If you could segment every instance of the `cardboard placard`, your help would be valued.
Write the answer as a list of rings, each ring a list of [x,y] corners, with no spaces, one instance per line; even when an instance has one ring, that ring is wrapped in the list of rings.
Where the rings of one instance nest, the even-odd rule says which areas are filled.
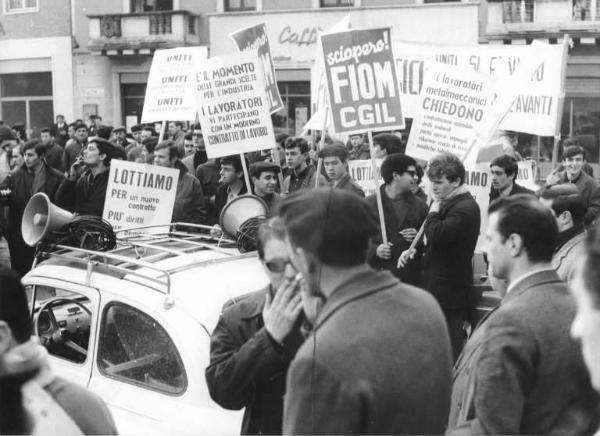
[[[375,190],[373,182],[371,160],[348,160],[348,170],[351,177],[363,190],[366,196],[375,194]],[[378,186],[384,183],[380,173],[377,174]],[[377,168],[380,170],[383,159],[376,159]]]
[[[239,30],[230,34],[229,37],[233,40],[240,51],[258,51],[258,54],[263,64],[263,68],[265,80],[265,90],[266,94],[269,99],[270,109],[270,113],[276,112],[284,107],[279,91],[276,79],[274,64],[272,58],[266,29],[266,25],[264,23]]]
[[[265,92],[265,82],[262,63],[256,51],[247,51],[239,53],[211,58],[202,65],[196,75],[196,94],[199,119],[203,129],[207,155],[212,158],[261,150],[275,147],[274,133],[270,113],[270,104]]]
[[[171,221],[180,170],[152,165],[119,160],[111,160],[109,179],[106,192],[103,218],[110,222],[115,231],[136,227],[156,225],[168,225]]]
[[[393,54],[389,27],[379,29],[355,30],[321,35],[328,92],[335,133],[346,133],[363,132],[369,130],[382,130],[401,129],[405,126],[397,86],[398,82]]]
[[[194,120],[196,115],[196,102],[194,97],[195,81],[195,71],[199,63],[207,57],[207,47],[181,47],[172,49],[155,51],[148,79],[141,120],[142,123],[160,122],[166,120]]]

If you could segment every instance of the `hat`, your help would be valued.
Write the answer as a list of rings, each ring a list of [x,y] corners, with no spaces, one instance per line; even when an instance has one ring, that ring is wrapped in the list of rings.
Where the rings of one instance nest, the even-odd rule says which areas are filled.
[[[280,173],[281,170],[279,166],[271,162],[259,161],[251,164],[249,170],[250,176],[259,178],[262,172],[273,172],[276,174]]]
[[[115,127],[112,131],[113,133],[116,132],[121,131],[125,132],[126,131],[125,127],[121,126],[119,126]]]
[[[136,124],[131,127],[131,132],[138,132],[142,130],[143,126],[140,124]]]
[[[0,129],[0,143],[7,140],[16,140],[16,138],[11,128],[10,128],[6,126],[1,126]]]
[[[96,131],[97,136],[107,140],[110,138],[111,134],[113,131],[113,127],[104,125],[99,127],[98,127]]]
[[[88,140],[88,144],[95,143],[100,153],[111,157],[112,158],[115,154],[115,145],[111,142],[103,138],[98,136],[94,136]]]
[[[331,188],[314,189],[297,191],[285,198],[280,206],[279,214],[283,219],[291,241],[314,255],[326,265],[337,266],[350,266],[359,264],[366,261],[369,238],[378,232],[378,223],[374,212],[366,201],[351,191]]]

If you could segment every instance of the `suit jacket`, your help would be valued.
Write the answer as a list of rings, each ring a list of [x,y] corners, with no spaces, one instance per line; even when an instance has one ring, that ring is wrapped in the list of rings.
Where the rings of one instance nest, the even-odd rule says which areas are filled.
[[[441,434],[447,421],[450,389],[451,357],[449,338],[443,314],[433,298],[422,290],[399,282],[391,273],[369,270],[351,277],[330,295],[317,319],[312,333],[302,345],[289,369],[284,410],[283,434]]]
[[[176,167],[180,172],[178,180],[175,199],[171,222],[184,222],[202,224],[206,223],[206,211],[202,189],[201,185],[197,178],[190,174],[184,164],[179,162]]]
[[[595,414],[597,401],[583,362],[580,347],[568,334],[576,311],[575,303],[566,286],[552,269],[537,272],[519,282],[506,296],[499,307],[482,322],[466,345],[454,368],[451,412],[448,427],[448,434],[464,435],[497,434],[536,434],[575,435],[592,434],[597,425]]]
[[[422,260],[423,270],[423,287],[434,295],[442,307],[446,309],[468,308],[470,304],[473,281],[473,272],[472,259],[480,228],[480,208],[470,193],[467,192],[456,196],[443,205],[439,212],[430,212],[426,218],[424,231],[426,239],[425,253]]]
[[[224,408],[237,410],[245,408],[241,434],[281,434],[286,371],[302,340],[299,328],[294,329],[284,341],[283,347],[273,341],[265,329],[262,313],[268,288],[242,296],[236,301],[229,301],[223,307],[221,316],[211,338],[210,363],[205,373],[211,398]]]
[[[587,210],[584,220],[586,225],[590,225],[598,219],[600,215],[600,187],[594,178],[590,176],[582,170],[577,178],[571,182],[567,179],[566,172],[563,176],[561,183],[574,183],[579,190]]]
[[[56,204],[60,207],[81,215],[94,215],[102,217],[105,201],[105,197],[109,176],[110,170],[108,167],[105,171],[95,176],[87,169],[75,182],[65,178],[57,190],[56,197]]]
[[[577,263],[581,260],[585,252],[585,243],[587,236],[587,232],[583,230],[561,245],[555,252],[552,259],[552,267],[554,268],[561,279],[570,285],[574,275]]]

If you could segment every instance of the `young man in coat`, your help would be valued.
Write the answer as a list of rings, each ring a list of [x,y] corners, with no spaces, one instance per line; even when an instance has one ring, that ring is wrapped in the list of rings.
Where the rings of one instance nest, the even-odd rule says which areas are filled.
[[[417,163],[412,157],[397,153],[385,158],[381,166],[381,174],[385,184],[380,187],[386,233],[388,240],[388,244],[383,244],[381,230],[372,239],[372,247],[370,255],[371,265],[376,269],[384,269],[390,271],[403,282],[416,286],[420,285],[421,277],[421,264],[420,253],[416,255],[402,268],[397,268],[397,262],[400,255],[404,250],[408,249],[427,215],[427,204],[410,192],[417,174]],[[377,195],[373,194],[366,198],[373,212],[378,215]]]
[[[288,250],[292,264],[301,273],[307,287],[301,288],[305,313],[310,313],[315,295],[322,296],[325,301],[317,317],[311,334],[300,348],[288,371],[283,430],[285,434],[441,434],[447,422],[450,388],[451,355],[448,335],[442,312],[432,296],[420,289],[401,283],[389,271],[374,271],[367,263],[369,240],[378,230],[377,221],[366,201],[353,193],[344,190],[322,189],[298,192],[284,199],[279,211],[286,225]]]
[[[263,224],[258,233],[258,255],[271,284],[265,288],[240,297],[225,304],[217,325],[211,337],[210,363],[205,374],[211,398],[224,408],[236,410],[245,408],[241,434],[282,434],[283,406],[287,368],[302,342],[299,325],[302,319],[302,302],[285,243],[285,231],[279,219],[275,218]]]
[[[307,163],[309,148],[307,141],[299,136],[295,138],[288,138],[285,143],[285,153],[287,166],[289,170],[288,176],[283,180],[282,194],[285,195],[301,189],[312,189],[316,187],[317,179],[319,186],[327,186],[327,180],[321,174],[317,174],[314,165]]]
[[[0,192],[2,203],[9,206],[9,213],[7,231],[5,236],[8,242],[11,260],[11,267],[23,277],[31,268],[33,261],[35,250],[24,242],[21,229],[23,214],[27,204],[33,195],[40,192],[47,194],[50,201],[54,201],[55,195],[63,177],[61,172],[48,166],[44,159],[47,146],[36,139],[27,142],[23,147],[24,165],[9,174],[0,187]]]
[[[444,153],[432,158],[428,165],[427,173],[432,185],[434,200],[425,221],[424,235],[426,243],[422,263],[423,267],[422,286],[436,297],[445,314],[452,344],[454,360],[458,357],[466,339],[464,324],[470,321],[472,311],[475,306],[473,291],[473,272],[472,259],[480,228],[480,210],[477,203],[464,184],[465,176],[465,169],[461,161],[454,154]],[[405,250],[400,257],[398,265],[405,265],[414,254],[413,250]]]
[[[279,166],[273,163],[264,161],[259,161],[250,165],[249,171],[252,182],[254,186],[254,195],[262,199],[267,205],[269,213],[269,217],[275,215],[282,198],[280,194],[276,192],[278,180],[277,181],[277,176],[281,171]]]
[[[493,160],[490,165],[491,173],[491,178],[490,203],[497,198],[503,196],[501,197],[520,194],[527,194],[534,195],[533,191],[521,186],[516,183],[516,179],[518,171],[518,166],[517,161],[514,157],[505,154],[498,157]]]
[[[558,234],[557,224],[552,212],[530,195],[518,195],[499,199],[490,205],[484,248],[490,264],[490,274],[507,282],[508,286],[499,307],[480,323],[455,366],[451,410],[447,434],[465,435],[530,434],[583,435],[595,433],[597,418],[596,411],[597,399],[589,379],[578,344],[570,336],[570,327],[576,312],[575,301],[566,286],[551,267],[550,262]]]
[[[206,211],[201,184],[196,177],[189,173],[187,167],[183,164],[179,158],[179,150],[176,144],[171,140],[161,142],[154,150],[154,165],[170,168],[178,169],[179,173],[171,222],[185,222],[197,224],[204,224],[206,221]]]
[[[332,144],[324,146],[319,152],[318,157],[322,160],[322,164],[332,187],[336,189],[344,189],[354,193],[362,197],[365,197],[364,191],[351,177],[347,170],[348,151],[342,144]]]

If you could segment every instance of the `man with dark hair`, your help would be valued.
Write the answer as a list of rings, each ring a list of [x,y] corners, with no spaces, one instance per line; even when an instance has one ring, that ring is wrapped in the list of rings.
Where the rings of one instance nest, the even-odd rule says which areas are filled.
[[[518,171],[518,167],[517,160],[511,156],[506,154],[495,158],[490,164],[491,174],[491,179],[492,183],[490,193],[490,202],[501,196],[509,196],[519,194],[527,194],[534,195],[534,192],[517,184],[516,179]]]
[[[281,168],[283,178],[286,178],[289,174],[290,170],[286,162],[285,143],[291,136],[284,133],[280,133],[275,136],[276,147],[275,148],[277,152],[275,154],[275,150],[271,151],[272,156],[271,157],[272,162],[278,163]]]
[[[285,242],[285,231],[279,219],[275,218],[262,224],[258,233],[258,255],[270,283],[266,288],[240,297],[225,304],[211,339],[210,363],[206,370],[206,379],[211,397],[224,408],[236,410],[246,408],[240,434],[282,434],[283,406],[287,368],[302,342],[300,327],[302,319],[302,302],[299,290],[299,281],[294,276],[296,272],[291,266]]]
[[[214,221],[218,223],[220,214],[225,204],[240,195],[248,193],[248,189],[244,180],[244,175],[242,163],[239,155],[232,155],[221,158],[220,163],[220,186],[216,189],[215,198],[215,217]]]
[[[587,233],[584,224],[584,218],[586,210],[581,196],[577,187],[572,184],[560,184],[545,188],[540,195],[540,201],[551,209],[557,219],[559,232],[558,241],[553,254],[552,265],[561,279],[570,286],[574,278],[577,263],[585,255],[585,244]]]
[[[215,198],[217,190],[220,185],[220,171],[221,167],[220,163],[220,159],[209,159],[205,163],[198,165],[195,172],[196,178],[200,181],[205,199],[205,204],[207,208],[207,225],[213,225],[218,223],[218,216],[216,212]]]
[[[416,170],[416,176],[413,180],[413,182],[410,189],[412,194],[427,204],[428,198],[421,186],[422,179],[424,175],[424,171],[421,165],[417,161]]]
[[[67,178],[62,182],[56,194],[56,205],[81,215],[95,215],[101,217],[103,213],[111,160],[114,152],[115,147],[110,141],[97,137],[92,137],[83,151],[83,156],[74,161],[69,170]]]
[[[42,143],[46,146],[45,159],[46,163],[51,167],[61,171],[62,169],[63,148],[56,144],[50,128],[46,127],[41,129],[40,138]]]
[[[425,250],[422,261],[423,269],[423,287],[435,296],[445,314],[452,344],[454,360],[458,357],[466,339],[464,324],[470,321],[472,311],[475,307],[473,292],[473,272],[472,259],[480,228],[480,211],[479,206],[464,184],[465,176],[465,169],[461,161],[454,154],[444,153],[432,158],[426,171],[432,185],[434,200],[425,221],[424,233],[426,240]],[[400,257],[398,265],[406,265],[409,259],[415,254],[416,250],[405,250]]]
[[[168,123],[169,138],[174,142],[177,147],[179,151],[179,156],[182,157],[184,156],[184,136],[185,138],[184,123],[181,121],[172,121]]]
[[[186,222],[198,224],[204,224],[206,220],[206,211],[204,203],[204,197],[200,183],[194,176],[189,173],[187,167],[179,160],[179,150],[173,141],[168,140],[161,143],[154,149],[154,165],[170,168],[174,168],[179,170],[179,174],[171,222]]]
[[[508,283],[501,305],[483,320],[475,331],[455,366],[452,405],[447,434],[561,434],[578,435],[591,434],[595,431],[597,399],[589,381],[578,344],[570,338],[569,331],[576,312],[575,303],[567,288],[550,265],[558,233],[557,223],[552,211],[529,194],[499,198],[490,205],[488,226],[485,233],[484,249],[490,264],[490,274]]]
[[[336,189],[344,189],[363,197],[365,196],[363,189],[351,178],[347,171],[347,167],[348,153],[346,148],[340,144],[331,144],[323,147],[318,153],[318,157],[322,159],[322,163],[330,182],[330,186]]]
[[[102,399],[84,388],[53,374],[48,362],[46,350],[32,337],[32,325],[25,291],[17,275],[8,269],[0,268],[0,393],[0,407],[2,411],[0,422],[0,434],[77,434],[94,435],[99,434],[116,435],[117,431],[110,413]]]
[[[65,120],[64,115],[60,114],[56,116],[56,123],[52,125],[51,130],[51,136],[53,136],[56,143],[58,145],[63,149],[65,145],[69,138],[68,129],[68,125]]]
[[[277,174],[279,174],[280,170],[279,166],[270,162],[256,162],[251,165],[249,171],[254,187],[254,194],[262,199],[267,204],[270,214],[274,215],[282,199],[281,195],[276,192],[277,184]]]
[[[327,186],[327,180],[321,175],[316,173],[316,168],[311,164],[307,163],[309,147],[305,139],[300,137],[291,137],[286,140],[285,147],[285,152],[287,165],[290,170],[289,175],[283,181],[282,193],[285,195],[301,189],[311,189],[316,187],[315,184],[318,176],[319,186]]]
[[[142,137],[141,139],[142,130],[143,126],[140,124],[136,124],[131,127],[131,134],[133,138],[133,142],[130,143],[126,149],[127,154],[128,152],[134,148],[137,147],[141,146]]]
[[[373,139],[373,146],[375,153],[375,158],[379,159],[383,159],[387,156],[391,154],[400,153],[404,153],[406,147],[402,145],[402,140],[398,136],[393,134],[382,133],[374,136]]]
[[[147,124],[143,126],[141,133],[141,138],[142,140],[148,138],[156,136],[158,136],[153,126],[149,124]]]
[[[370,151],[368,142],[364,142],[364,134],[360,133],[350,135],[349,140],[349,144],[350,146],[348,152],[349,160],[361,160],[370,159]]]
[[[31,268],[34,256],[34,248],[27,245],[23,239],[22,232],[22,220],[25,207],[34,194],[42,192],[49,196],[50,201],[54,201],[55,195],[63,177],[62,172],[50,167],[43,158],[48,147],[35,139],[27,142],[23,147],[24,164],[9,175],[0,186],[0,192],[8,195],[1,195],[1,203],[9,206],[9,213],[6,237],[8,242],[11,260],[11,267],[23,277]]]
[[[600,187],[594,179],[582,170],[583,166],[586,162],[584,149],[576,144],[565,148],[563,155],[563,169],[559,168],[553,171],[546,179],[547,186],[565,183],[572,183],[576,185],[580,192],[586,208],[586,213],[584,219],[586,226],[592,226],[600,215]]]
[[[287,242],[292,264],[301,273],[306,285],[302,290],[304,310],[308,311],[314,295],[321,295],[325,301],[313,327],[312,333],[301,347],[288,371],[283,430],[283,434],[442,434],[447,420],[449,403],[451,362],[450,346],[442,312],[432,296],[417,288],[402,283],[389,272],[372,270],[367,263],[369,240],[377,231],[377,220],[365,200],[347,191],[321,188],[316,190],[296,192],[285,199],[279,209],[287,230]]]
[[[371,265],[376,269],[385,269],[391,272],[403,282],[417,286],[420,285],[421,267],[420,257],[422,252],[421,245],[418,253],[402,268],[398,268],[397,262],[403,251],[409,248],[419,229],[427,216],[427,204],[412,194],[411,187],[417,175],[417,163],[412,157],[396,153],[386,157],[381,166],[381,173],[384,183],[380,188],[385,226],[388,243],[383,243],[381,231],[378,231],[372,239]],[[373,212],[378,215],[377,195],[374,194],[366,198]]]
[[[71,167],[78,157],[81,155],[82,151],[87,143],[88,135],[88,127],[83,123],[78,123],[73,126],[74,132],[74,137],[67,144],[63,152],[62,169],[63,171],[68,172]]]

